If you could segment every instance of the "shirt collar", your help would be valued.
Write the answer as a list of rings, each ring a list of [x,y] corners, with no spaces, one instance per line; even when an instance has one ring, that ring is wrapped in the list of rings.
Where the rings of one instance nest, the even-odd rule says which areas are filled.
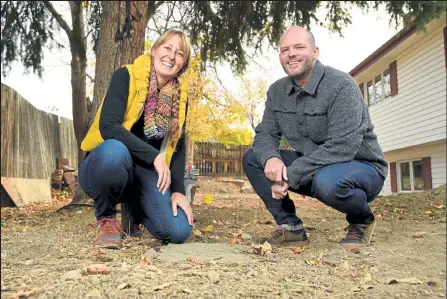
[[[325,66],[318,60],[317,60],[311,72],[311,74],[308,81],[304,86],[302,90],[311,95],[314,95],[320,81],[323,76],[325,68]],[[290,76],[288,81],[287,79],[287,84],[286,89],[289,96],[292,92],[295,92],[300,89],[295,83],[291,77]]]

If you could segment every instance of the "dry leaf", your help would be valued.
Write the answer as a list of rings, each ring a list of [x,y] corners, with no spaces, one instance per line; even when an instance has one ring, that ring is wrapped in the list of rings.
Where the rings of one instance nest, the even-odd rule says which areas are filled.
[[[413,234],[413,238],[420,238],[424,237],[425,234],[426,236],[426,232],[425,232],[419,231],[421,232],[417,232]]]
[[[213,196],[210,194],[205,194],[205,198],[204,203],[207,204],[211,204],[213,201]]]
[[[187,261],[190,263],[194,265],[204,265],[205,263],[202,259],[194,257],[189,257],[188,256]]]
[[[253,249],[253,253],[260,255],[267,255],[271,253],[272,253],[272,248],[270,243],[266,242],[265,242],[261,245],[252,245]]]
[[[201,232],[198,230],[193,230],[193,235],[198,237],[202,236],[202,232]]]
[[[437,201],[439,202],[431,202],[430,206],[433,207],[440,209],[444,207],[444,206],[442,201]]]
[[[87,275],[106,274],[110,274],[111,272],[110,268],[109,268],[104,264],[94,264],[83,268],[82,273],[83,274]]]
[[[214,225],[209,225],[205,227],[201,230],[204,232],[213,232],[214,227],[212,226]]]
[[[13,299],[18,299],[24,297],[28,297],[44,292],[44,289],[42,288],[34,288],[29,291],[20,291],[16,293],[12,294],[10,298]]]
[[[171,286],[171,283],[169,282],[167,282],[153,288],[153,291],[157,291],[162,290]]]
[[[148,257],[143,254],[141,254],[139,259],[137,263],[137,264],[146,265],[150,265],[152,264],[152,260]]]
[[[362,280],[364,283],[372,281],[373,278],[371,274],[367,272],[365,272],[363,276]]]
[[[97,248],[95,248],[91,250],[90,253],[91,255],[95,256],[99,254],[99,249]]]
[[[241,244],[241,240],[236,238],[234,239],[232,239],[227,242],[229,244],[233,244],[233,245],[237,244]]]
[[[293,251],[292,249],[292,253],[296,254],[300,254],[304,252],[304,247],[296,247]]]
[[[310,265],[317,265],[321,263],[321,260],[317,259],[314,259],[310,260],[305,260],[306,263]]]

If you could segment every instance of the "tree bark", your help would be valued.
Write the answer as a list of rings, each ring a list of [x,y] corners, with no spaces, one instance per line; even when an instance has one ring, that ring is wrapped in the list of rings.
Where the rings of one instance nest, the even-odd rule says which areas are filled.
[[[125,21],[126,13],[126,3],[119,1],[103,1],[103,10],[101,18],[101,23],[98,46],[96,54],[96,60],[94,90],[93,102],[88,126],[92,124],[97,111],[107,90],[112,74],[118,68],[126,64],[132,63],[139,55],[143,54],[147,19],[148,1],[130,1],[130,12],[134,19],[132,22],[133,32],[130,39],[124,36],[122,48],[118,47],[115,41],[115,36],[118,25],[118,15],[120,18],[119,25],[121,31]]]

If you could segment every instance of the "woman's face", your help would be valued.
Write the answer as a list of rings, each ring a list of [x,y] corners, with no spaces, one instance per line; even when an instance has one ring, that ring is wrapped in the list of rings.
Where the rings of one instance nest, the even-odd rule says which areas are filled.
[[[168,80],[177,74],[184,64],[185,60],[185,53],[181,49],[181,37],[175,34],[169,38],[154,51],[153,55],[154,65],[157,75],[163,77]]]

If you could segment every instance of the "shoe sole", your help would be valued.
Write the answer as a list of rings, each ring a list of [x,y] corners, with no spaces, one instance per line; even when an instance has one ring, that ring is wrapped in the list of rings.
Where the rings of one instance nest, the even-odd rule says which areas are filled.
[[[276,244],[278,245],[271,244],[272,246],[283,247],[281,248],[294,247],[302,247],[306,246],[310,244],[310,241],[308,240],[304,241],[301,241],[287,242],[280,244]]]
[[[110,244],[100,243],[96,243],[94,244],[100,248],[113,249],[120,249],[122,246],[122,244]]]

